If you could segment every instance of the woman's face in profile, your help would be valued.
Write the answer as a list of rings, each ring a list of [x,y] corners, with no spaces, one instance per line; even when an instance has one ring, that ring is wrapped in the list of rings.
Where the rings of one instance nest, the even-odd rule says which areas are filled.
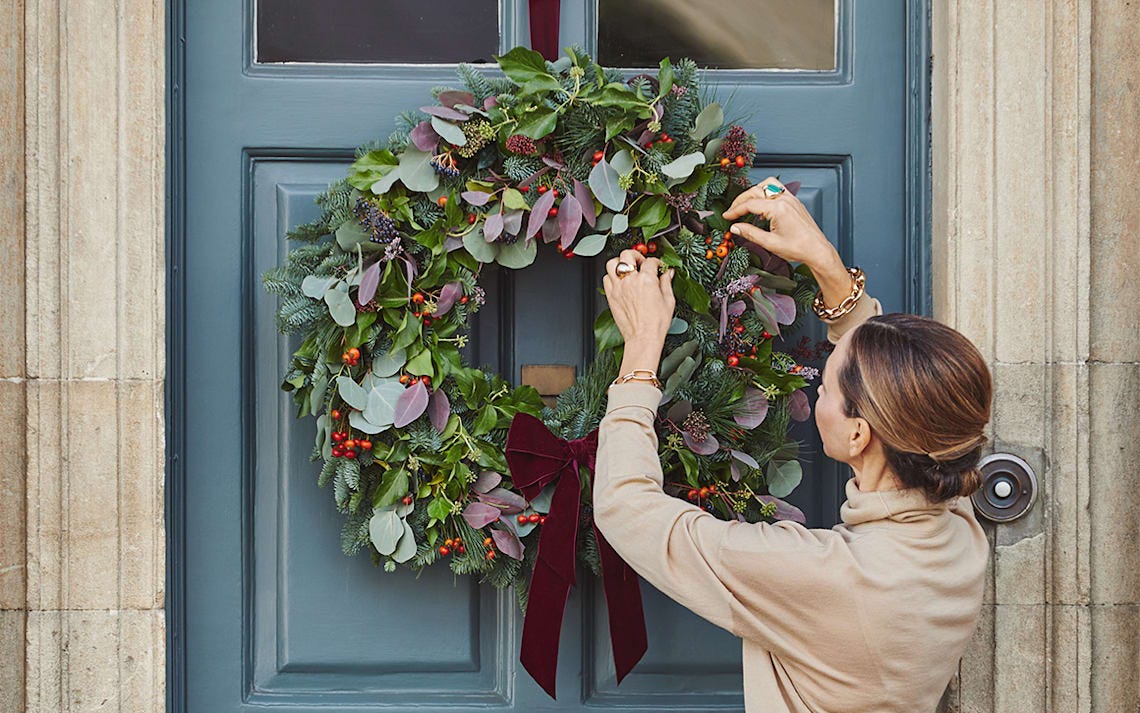
[[[815,420],[822,439],[824,454],[837,461],[847,463],[851,458],[849,443],[853,427],[853,419],[847,417],[844,408],[844,399],[839,389],[838,376],[845,363],[847,356],[847,347],[852,331],[844,334],[827,360],[820,383],[815,411]]]

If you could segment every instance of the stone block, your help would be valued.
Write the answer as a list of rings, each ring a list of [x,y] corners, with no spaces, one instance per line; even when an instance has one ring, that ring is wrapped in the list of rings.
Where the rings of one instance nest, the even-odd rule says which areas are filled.
[[[1048,680],[1049,665],[1046,629],[1046,607],[1041,605],[999,604],[994,607],[994,713],[1025,713],[1029,711],[1046,711],[1047,693],[1043,682]]]
[[[1091,710],[1095,713],[1133,712],[1140,709],[1140,605],[1095,606],[1091,607],[1092,655]]]
[[[1091,551],[1091,601],[1100,604],[1140,604],[1140,553],[1134,545],[1140,538],[1140,491],[1137,487],[1137,465],[1140,461],[1140,413],[1136,410],[1140,393],[1140,364],[1090,364],[1090,417],[1091,445],[1090,459]]]
[[[1051,531],[1049,540],[1051,565],[1050,602],[1064,604],[1081,604],[1089,602],[1090,568],[1089,443],[1088,415],[1089,395],[1088,367],[1084,364],[1054,364],[1049,366],[1051,398],[1047,448],[1048,471],[1042,483]]]
[[[1048,399],[1045,364],[1021,364],[999,363],[992,366],[994,393],[992,413],[992,430],[994,439],[1009,444],[1014,444],[1039,449],[1043,447],[1048,416],[1047,407]]]
[[[24,710],[25,702],[25,656],[26,612],[17,610],[0,610],[0,659],[3,663],[0,667],[0,710],[16,712]]]
[[[0,302],[0,333],[5,337],[0,342],[0,378],[25,376],[25,289],[24,254],[26,205],[25,164],[24,40],[22,29],[14,32],[5,32],[0,44],[0,67],[6,68],[0,75],[0,226],[0,253],[4,258],[0,263],[0,293],[5,296]],[[11,0],[0,5],[0,27],[22,28],[24,20],[24,4],[22,0]]]
[[[960,663],[958,688],[959,710],[963,713],[991,713],[995,710],[994,703],[995,667],[995,605],[983,605],[973,637]]]
[[[26,601],[26,513],[25,466],[26,393],[24,382],[0,381],[0,610],[24,608]]]

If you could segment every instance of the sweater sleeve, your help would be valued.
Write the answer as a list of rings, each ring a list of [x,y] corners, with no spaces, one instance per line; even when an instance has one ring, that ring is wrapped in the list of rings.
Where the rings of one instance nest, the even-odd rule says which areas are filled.
[[[883,314],[883,310],[880,301],[865,293],[859,299],[852,310],[846,314],[833,320],[821,319],[827,326],[827,338],[833,344],[837,343],[844,334],[871,317]]]
[[[650,383],[631,382],[610,387],[606,414],[600,425],[593,497],[594,514],[598,528],[621,557],[653,586],[704,618],[742,638],[760,642],[766,649],[794,657],[802,655],[812,636],[834,636],[837,625],[849,628],[858,615],[841,593],[850,585],[852,559],[843,539],[833,530],[808,529],[794,522],[748,523],[723,521],[700,508],[665,493],[654,422],[662,392]]]

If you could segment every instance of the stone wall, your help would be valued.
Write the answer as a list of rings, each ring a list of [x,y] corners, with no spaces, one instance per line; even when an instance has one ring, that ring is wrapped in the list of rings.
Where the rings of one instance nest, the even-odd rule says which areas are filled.
[[[936,313],[974,338],[993,365],[997,386],[994,447],[1022,455],[1036,467],[1044,489],[1041,503],[1020,523],[991,528],[995,557],[978,635],[942,705],[944,712],[1135,712],[1140,704],[1140,505],[1134,464],[1140,461],[1140,341],[1137,266],[1140,207],[1131,190],[1140,173],[1140,3],[1123,0],[939,0],[934,6],[934,256]],[[0,283],[6,296],[0,312],[0,607],[0,711],[162,711],[165,685],[163,469],[164,287],[164,3],[156,0],[11,0],[0,5],[0,66],[16,69],[0,73]]]
[[[945,711],[1026,712],[1135,711],[1140,709],[1140,558],[1133,544],[1140,535],[1140,498],[1135,464],[1140,461],[1140,281],[1136,277],[1140,208],[1130,188],[1140,174],[1140,45],[1133,30],[1140,20],[1140,4],[1121,0],[1030,0],[966,2],[934,2],[934,252],[936,316],[971,336],[990,359],[995,376],[994,449],[1019,454],[1036,468],[1044,497],[1022,521],[990,528],[994,549],[983,620],[942,707]]]

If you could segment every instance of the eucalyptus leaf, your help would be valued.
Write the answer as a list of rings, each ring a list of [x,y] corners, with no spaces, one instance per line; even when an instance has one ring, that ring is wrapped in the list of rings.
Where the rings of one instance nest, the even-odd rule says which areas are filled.
[[[367,405],[363,412],[364,418],[375,425],[386,427],[393,423],[397,401],[406,388],[396,380],[386,380],[380,382],[369,391]]]
[[[405,364],[407,360],[406,353],[406,349],[400,348],[373,357],[372,370],[374,375],[382,377],[389,377],[395,375]],[[365,392],[364,404],[366,407],[367,401],[367,395]],[[357,408],[364,408],[363,405]]]
[[[427,193],[436,189],[439,184],[439,177],[431,165],[431,155],[408,145],[400,156],[399,174],[401,180],[409,190]]]
[[[667,332],[668,335],[673,335],[682,334],[687,330],[689,326],[688,322],[678,317],[674,317],[671,322]]]
[[[494,261],[499,249],[499,243],[488,243],[480,231],[472,231],[464,235],[462,241],[464,247],[471,256],[481,263],[490,263]]]
[[[668,177],[676,179],[683,179],[691,175],[697,166],[701,165],[706,161],[703,152],[694,152],[677,158],[662,166],[660,170]]]
[[[403,534],[399,539],[398,544],[395,550],[391,555],[393,560],[399,563],[405,562],[413,558],[417,551],[417,545],[412,528],[405,520],[401,520],[403,528]]]
[[[368,393],[356,382],[351,378],[343,375],[337,377],[336,381],[338,393],[343,401],[355,409],[362,410],[367,406],[368,400]]]
[[[592,234],[583,237],[573,249],[574,254],[589,257],[599,254],[605,248],[607,241],[607,236],[603,234]]]
[[[678,390],[686,385],[698,366],[699,362],[691,356],[684,358],[673,374],[667,379],[665,387],[663,391],[662,400],[669,400]]]
[[[339,226],[335,232],[336,240],[341,249],[347,252],[355,252],[356,245],[370,241],[371,235],[354,219],[350,219]]]
[[[369,531],[371,542],[382,555],[390,555],[396,550],[398,542],[404,534],[404,521],[392,510],[376,510],[369,522]]]
[[[315,299],[322,299],[325,293],[331,286],[337,282],[339,278],[335,276],[325,276],[309,275],[304,278],[301,285],[302,293],[306,296]]]
[[[495,260],[498,264],[511,269],[520,269],[531,265],[537,257],[537,240],[520,238],[513,243],[502,245]]]
[[[493,198],[492,194],[487,192],[474,190],[469,190],[461,193],[461,197],[469,204],[473,206],[481,206],[485,205]]]
[[[442,118],[433,115],[430,120],[433,129],[444,139],[454,146],[462,146],[467,144],[467,138],[460,127]]]
[[[634,160],[631,152],[627,149],[621,149],[614,154],[610,160],[610,164],[615,171],[620,175],[624,175],[632,171],[634,166]]]
[[[603,158],[593,168],[588,178],[588,185],[593,193],[603,205],[614,211],[621,211],[625,205],[626,197],[626,191],[619,186],[619,173]]]
[[[712,133],[722,125],[724,121],[723,111],[719,103],[714,102],[708,105],[699,113],[694,122],[694,126],[690,131],[690,136],[694,139],[700,141]]]
[[[802,467],[796,459],[780,463],[769,461],[766,471],[766,479],[770,495],[779,498],[783,498],[787,496],[798,486],[802,479]]]
[[[627,214],[623,213],[617,213],[613,215],[610,231],[617,235],[624,232],[629,228],[629,218]]]
[[[372,435],[379,433],[387,429],[390,424],[382,426],[372,424],[366,419],[360,411],[353,410],[349,414],[349,423],[356,430]]]
[[[356,318],[356,308],[347,291],[347,284],[343,290],[335,288],[328,290],[324,295],[324,300],[334,321],[340,326],[345,327],[354,326]]]

